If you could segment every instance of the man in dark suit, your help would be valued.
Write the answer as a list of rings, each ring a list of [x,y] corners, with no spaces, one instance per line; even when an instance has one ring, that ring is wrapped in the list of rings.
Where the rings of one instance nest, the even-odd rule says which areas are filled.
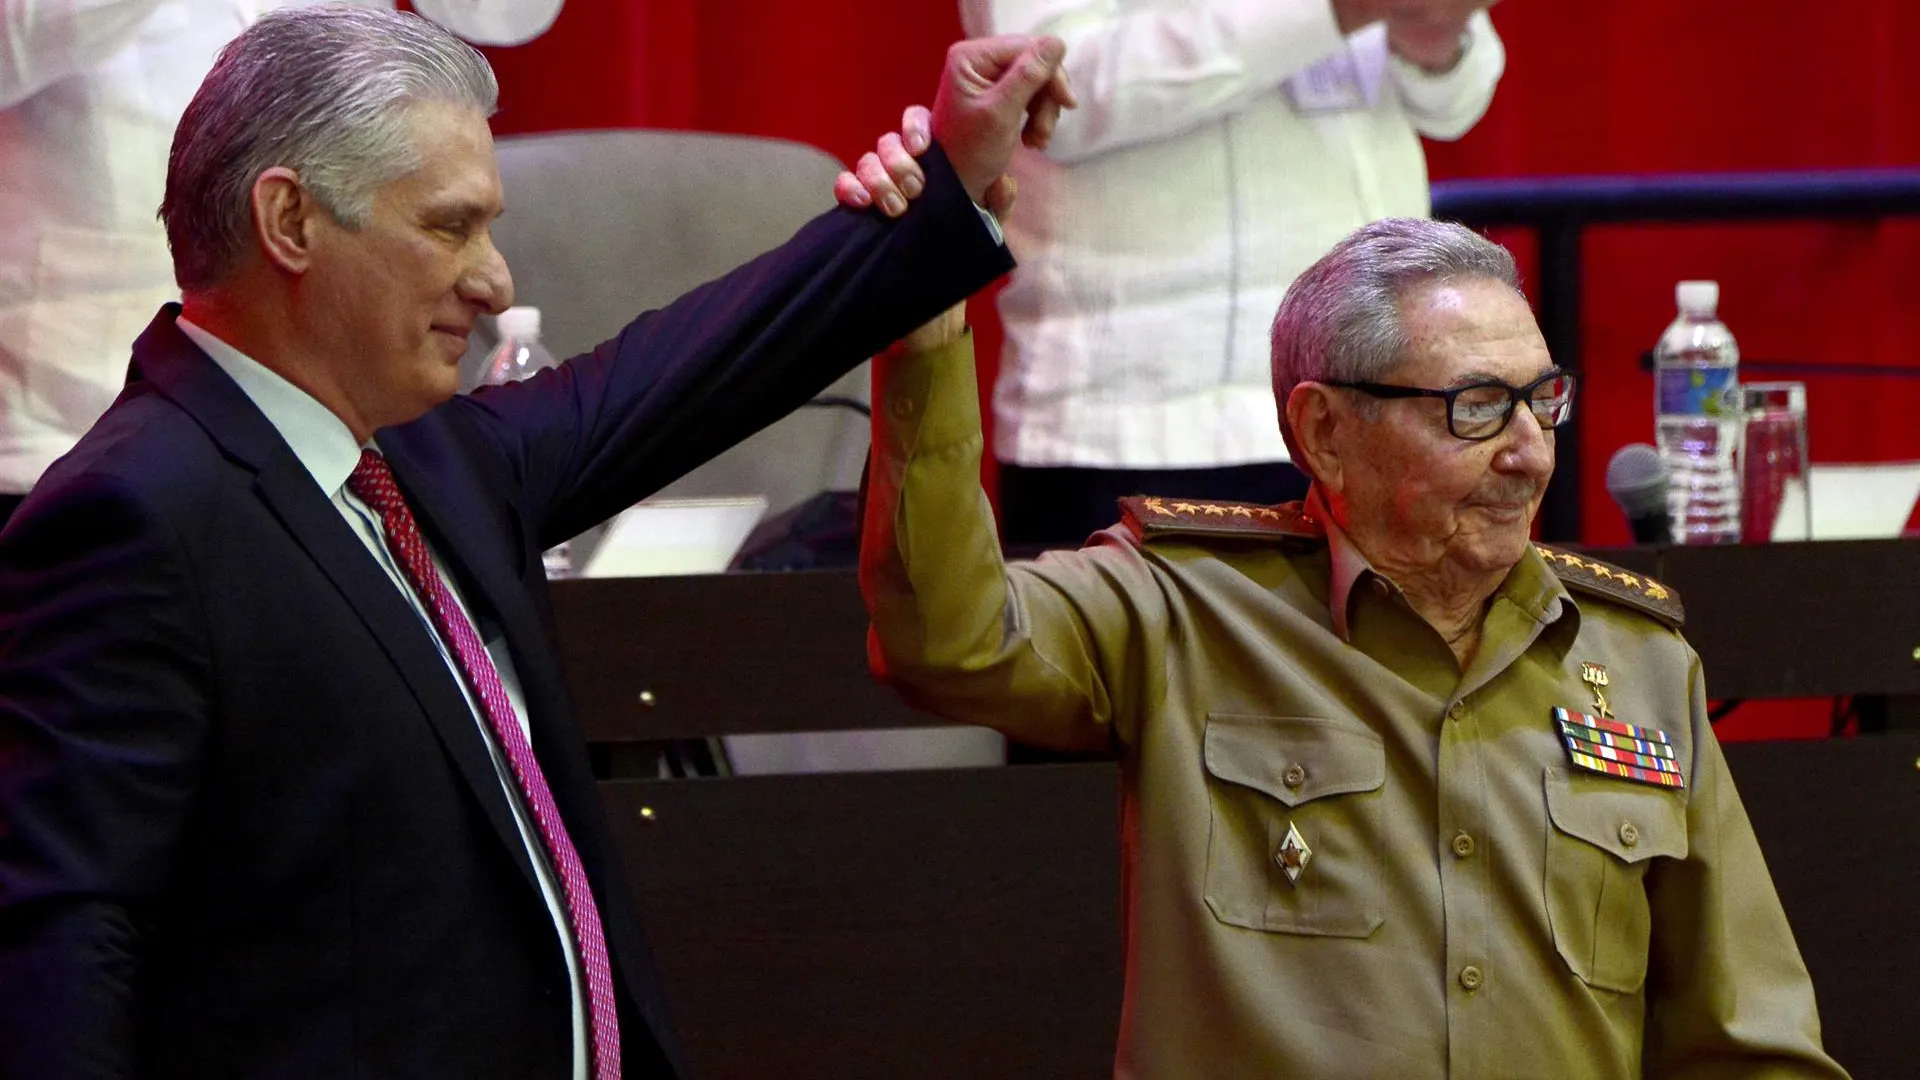
[[[1054,39],[965,42],[950,53],[918,201],[902,218],[836,209],[771,253],[630,326],[594,351],[526,382],[454,399],[457,365],[475,316],[507,307],[513,287],[488,227],[503,207],[487,124],[496,88],[483,58],[430,24],[407,15],[325,7],[270,16],[228,47],[176,132],[163,210],[185,306],[164,308],[136,343],[127,390],[73,453],[53,467],[0,538],[0,1075],[7,1077],[672,1077],[676,1052],[656,976],[599,808],[551,639],[540,551],[632,502],[795,406],[878,348],[1005,271],[1010,260],[981,211],[1019,138],[1043,142],[1066,92]]]

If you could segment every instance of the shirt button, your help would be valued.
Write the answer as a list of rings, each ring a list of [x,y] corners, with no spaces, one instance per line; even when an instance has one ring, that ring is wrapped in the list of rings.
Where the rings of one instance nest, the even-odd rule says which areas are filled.
[[[1447,716],[1451,719],[1457,722],[1463,720],[1466,714],[1466,710],[1463,703],[1455,702],[1448,710]]]
[[[1451,846],[1453,852],[1458,858],[1463,859],[1471,857],[1475,852],[1476,844],[1473,838],[1465,832],[1460,832],[1452,839]]]
[[[1459,982],[1462,987],[1469,992],[1477,990],[1484,982],[1483,972],[1476,966],[1470,965],[1463,968],[1459,975]]]
[[[1640,833],[1636,825],[1630,821],[1621,823],[1618,832],[1619,839],[1624,846],[1631,848],[1636,846],[1640,838]]]
[[[1307,777],[1307,772],[1304,766],[1297,762],[1288,766],[1284,773],[1282,778],[1284,785],[1290,789],[1296,789],[1302,786]]]

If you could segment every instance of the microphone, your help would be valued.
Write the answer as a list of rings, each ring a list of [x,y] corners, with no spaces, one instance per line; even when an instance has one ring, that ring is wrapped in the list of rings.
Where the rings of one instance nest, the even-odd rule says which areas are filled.
[[[1672,524],[1667,502],[1670,480],[1670,467],[1653,446],[1643,443],[1633,443],[1622,447],[1610,459],[1606,474],[1606,487],[1609,494],[1627,518],[1636,543],[1668,544],[1672,542]]]

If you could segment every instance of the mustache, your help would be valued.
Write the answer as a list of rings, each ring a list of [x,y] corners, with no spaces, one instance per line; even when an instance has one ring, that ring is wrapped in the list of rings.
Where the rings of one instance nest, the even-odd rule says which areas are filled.
[[[1496,484],[1485,489],[1476,494],[1473,501],[1479,503],[1503,505],[1530,505],[1539,492],[1539,485],[1525,481],[1515,480]]]

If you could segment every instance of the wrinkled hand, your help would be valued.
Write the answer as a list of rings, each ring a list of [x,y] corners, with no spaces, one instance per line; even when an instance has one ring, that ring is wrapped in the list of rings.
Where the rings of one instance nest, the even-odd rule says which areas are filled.
[[[904,112],[900,132],[882,135],[874,150],[863,154],[853,170],[840,172],[834,185],[836,199],[844,206],[856,209],[877,206],[886,216],[897,217],[904,213],[909,202],[925,189],[925,174],[915,159],[931,144],[931,113],[924,106],[912,106]],[[1015,201],[1015,181],[1004,172],[989,185],[980,204],[1004,222]]]

